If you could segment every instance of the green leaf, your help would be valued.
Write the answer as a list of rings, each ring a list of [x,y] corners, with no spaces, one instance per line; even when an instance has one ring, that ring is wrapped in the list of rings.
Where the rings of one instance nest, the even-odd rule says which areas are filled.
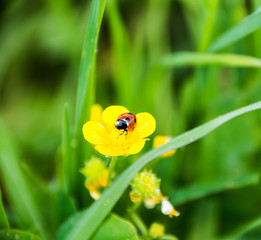
[[[164,234],[166,235],[163,235],[162,239],[161,237],[160,240],[178,240],[178,238],[176,236],[168,234]]]
[[[0,231],[0,239],[3,240],[34,240],[41,240],[41,238],[30,233],[23,232],[18,230],[4,230]]]
[[[184,204],[184,203],[202,198],[209,196],[209,195],[218,193],[223,191],[240,188],[252,185],[255,185],[259,183],[259,174],[257,173],[251,173],[253,174],[249,174],[232,179],[221,179],[208,182],[204,183],[198,183],[195,185],[179,189],[172,194],[170,194],[170,200],[176,205]]]
[[[148,163],[152,160],[171,150],[183,147],[201,138],[209,133],[226,122],[240,115],[250,111],[256,110],[261,108],[261,102],[258,102],[236,110],[221,116],[198,127],[174,138],[169,142],[159,147],[149,151],[141,157],[123,172],[108,189],[106,189],[99,200],[95,201],[91,206],[91,207],[84,211],[82,216],[80,216],[78,222],[77,220],[72,229],[67,229],[68,233],[63,240],[84,240],[89,239],[101,223],[111,210],[123,193],[128,186],[130,182],[137,173],[139,171]]]
[[[175,53],[166,55],[162,57],[159,61],[158,65],[168,68],[176,67],[191,66],[200,66],[217,65],[233,67],[242,67],[261,68],[261,60],[250,56],[234,54],[220,54],[208,53],[188,52],[178,52],[180,53]]]
[[[83,111],[89,110],[94,100],[95,88],[94,77],[94,73],[96,56],[96,52],[99,32],[102,18],[106,4],[106,0],[93,0],[92,3],[91,9],[84,42],[83,47],[81,60],[79,74],[77,94],[76,101],[76,111],[75,115],[76,117],[75,121],[76,125],[76,132],[80,132],[82,125]],[[86,118],[89,119],[89,112],[87,111]]]
[[[1,177],[4,182],[4,186],[10,200],[13,203],[15,212],[19,218],[23,221],[24,224],[33,224],[40,233],[44,239],[51,239],[48,235],[47,229],[45,227],[44,221],[41,215],[40,206],[36,201],[31,190],[33,188],[28,183],[21,168],[20,164],[15,151],[7,134],[4,130],[4,127],[0,121],[0,167]]]
[[[252,14],[248,16],[235,26],[230,29],[217,38],[209,48],[208,51],[213,52],[217,51],[241,39],[245,37],[253,32],[259,28],[260,28],[261,24],[261,8],[260,8]]]
[[[105,239],[108,240],[113,239],[111,240],[118,239],[126,239],[133,240],[138,239],[136,230],[134,226],[126,220],[119,217],[114,214],[111,214],[102,224],[98,230],[96,232],[92,238],[92,240],[101,240]],[[65,239],[66,235],[70,229],[74,227],[77,222],[85,213],[85,211],[82,211],[77,213],[70,218],[59,230],[56,237],[56,240],[61,240]]]
[[[138,239],[137,233],[135,227],[129,222],[128,221],[113,214],[111,214],[104,222],[94,235],[92,239],[93,240],[104,240],[104,239],[108,240],[123,239],[134,240],[138,240]]]
[[[2,202],[1,195],[1,188],[0,191],[0,229],[4,229],[9,228],[9,225],[5,212]]]

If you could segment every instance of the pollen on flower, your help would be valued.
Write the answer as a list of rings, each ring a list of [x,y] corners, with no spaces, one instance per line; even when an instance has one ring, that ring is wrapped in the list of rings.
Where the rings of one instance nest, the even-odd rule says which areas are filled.
[[[81,169],[81,173],[86,177],[85,186],[89,191],[93,199],[97,200],[100,196],[101,194],[100,189],[105,187],[107,183],[108,173],[108,169],[106,169],[104,162],[99,159],[100,158],[92,157],[90,161],[86,162],[84,167],[85,168]]]
[[[159,223],[153,222],[155,223],[152,223],[149,229],[149,233],[152,238],[155,239],[160,238],[164,235],[165,229],[164,225],[163,225]]]
[[[163,145],[164,144],[165,144],[171,140],[172,139],[168,136],[163,136],[159,135],[155,137],[153,141],[153,148],[156,148]],[[172,150],[170,151],[169,151],[161,155],[161,157],[169,157],[175,154],[176,150]]]

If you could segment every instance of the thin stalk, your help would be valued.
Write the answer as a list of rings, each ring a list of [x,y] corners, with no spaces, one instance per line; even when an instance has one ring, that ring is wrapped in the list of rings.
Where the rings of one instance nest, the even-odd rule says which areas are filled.
[[[117,157],[113,156],[115,157],[112,157],[109,165],[109,170],[107,183],[107,187],[110,185],[111,181],[112,174],[114,170],[117,160]]]
[[[135,224],[141,232],[142,234],[142,236],[148,236],[148,230],[145,224],[138,214],[135,212],[129,212],[129,215]]]

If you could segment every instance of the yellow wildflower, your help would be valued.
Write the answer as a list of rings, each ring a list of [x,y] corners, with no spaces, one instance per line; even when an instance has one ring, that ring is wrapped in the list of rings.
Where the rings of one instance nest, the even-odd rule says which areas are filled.
[[[93,157],[90,161],[86,162],[84,167],[85,168],[81,169],[81,173],[86,176],[85,186],[89,191],[92,198],[96,200],[99,199],[99,198],[101,194],[100,189],[106,187],[108,176],[108,169],[106,169],[104,162],[102,162],[99,158]]]
[[[155,207],[156,204],[161,203],[162,205],[161,210],[163,214],[168,215],[171,217],[175,216],[179,216],[179,212],[175,210],[171,203],[168,201],[166,197],[162,195],[160,188],[160,179],[158,179],[156,175],[150,171],[146,170],[145,170],[137,174],[136,175],[132,181],[131,184],[132,190],[129,195],[132,202],[136,204],[137,203],[143,201],[145,205],[147,208],[151,208]]]
[[[155,118],[150,114],[145,112],[136,114],[136,123],[135,128],[130,131],[124,131],[120,130],[115,127],[117,120],[121,115],[125,113],[129,113],[129,110],[122,106],[118,106],[114,105],[116,106],[111,106],[105,109],[102,114],[102,122],[94,121],[89,121],[83,125],[83,130],[84,138],[89,142],[94,145],[95,149],[102,154],[108,156],[126,156],[140,152],[145,145],[146,137],[150,135],[155,131],[156,123]]]
[[[167,143],[168,142],[172,139],[168,136],[163,136],[159,135],[155,137],[153,141],[153,148],[155,148]],[[173,155],[175,155],[173,154],[177,151],[176,150],[172,150],[170,151],[165,153],[160,156],[163,157],[169,157]]]

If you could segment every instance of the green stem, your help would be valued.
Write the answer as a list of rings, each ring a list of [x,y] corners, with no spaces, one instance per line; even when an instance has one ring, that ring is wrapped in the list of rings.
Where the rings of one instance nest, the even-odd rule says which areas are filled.
[[[112,174],[115,167],[117,161],[117,157],[112,157],[112,158],[109,165],[109,170],[107,183],[107,187],[110,185],[111,181]]]
[[[145,224],[138,214],[135,212],[129,212],[129,214],[131,218],[135,224],[141,232],[143,236],[148,236],[148,230]]]

